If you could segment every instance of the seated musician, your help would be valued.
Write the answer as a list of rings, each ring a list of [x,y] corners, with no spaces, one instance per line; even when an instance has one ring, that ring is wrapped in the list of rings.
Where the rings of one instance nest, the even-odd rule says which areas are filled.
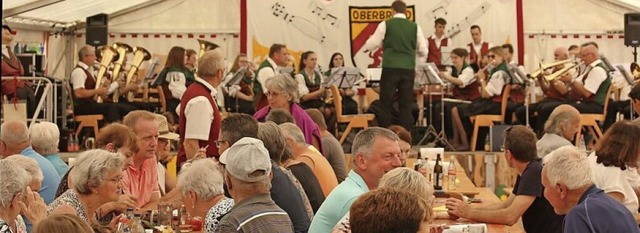
[[[71,74],[71,84],[73,89],[74,101],[74,111],[75,115],[103,114],[107,123],[121,121],[122,117],[134,109],[130,105],[112,103],[107,97],[107,95],[113,93],[118,87],[116,83],[111,83],[105,80],[102,84],[98,84],[95,76],[93,67],[96,62],[96,58],[95,49],[90,46],[84,46],[79,50],[78,55],[80,60],[74,69]],[[99,104],[96,99],[99,95],[103,102]]]
[[[517,108],[524,106],[525,98],[525,88],[524,83],[520,85],[516,79],[517,77],[511,77],[511,80],[509,82],[511,90],[510,95],[510,102],[508,103],[505,115],[504,123],[508,124],[512,123],[512,117],[515,112]],[[510,44],[503,44],[502,47],[504,49],[505,59],[508,66],[516,66],[517,68],[523,70],[524,68],[518,64],[518,62],[513,59],[514,47]],[[514,71],[509,73],[512,75],[517,76],[518,74]],[[527,77],[519,77],[522,81]],[[510,67],[507,69],[511,69]]]
[[[352,88],[340,88],[339,90],[342,97],[342,114],[347,115],[358,114],[358,103],[352,98],[356,95],[356,90]],[[328,70],[324,74],[326,80],[332,76],[332,69],[335,68],[344,67],[344,57],[341,53],[337,52],[332,55],[330,61],[328,65]],[[324,117],[328,127],[327,130],[330,132],[335,132],[335,123],[336,119],[334,106],[329,103],[328,106],[329,110],[325,110]]]
[[[572,78],[571,72],[567,72],[556,79],[550,80],[546,80],[543,73],[535,77],[537,82],[546,97],[536,103],[529,104],[529,124],[539,136],[544,129],[544,125],[552,112],[540,112],[539,110],[543,108],[552,109],[567,102],[566,94],[568,93],[568,85]],[[569,59],[569,51],[563,47],[559,47],[554,50],[554,61],[558,62]],[[520,124],[526,124],[526,109],[524,105],[516,110],[516,115],[517,119]],[[553,74],[564,68],[564,65],[560,65],[553,67]],[[573,69],[569,71],[574,71]]]
[[[458,137],[452,140],[452,144],[456,150],[468,150],[469,146],[468,137],[463,125],[462,120],[467,119],[472,116],[483,114],[501,114],[501,103],[504,86],[508,83],[510,76],[507,70],[507,64],[504,58],[504,50],[501,46],[497,46],[490,49],[487,57],[491,65],[496,66],[490,72],[489,78],[487,79],[484,69],[478,72],[478,82],[480,86],[481,95],[482,99],[474,102],[456,107],[452,108],[453,131],[457,131]]]
[[[221,85],[224,95],[225,107],[227,112],[245,113],[251,115],[255,113],[253,102],[254,93],[253,92],[253,82],[254,70],[246,54],[241,53],[237,56],[231,69],[223,81]],[[249,69],[244,73],[245,77],[244,76],[238,85],[229,83],[241,68]]]
[[[454,99],[463,100],[460,102],[444,100],[444,116],[445,126],[452,126],[451,117],[451,109],[463,103],[462,101],[472,101],[480,99],[480,92],[478,92],[478,84],[476,80],[473,68],[466,63],[466,60],[468,56],[468,51],[463,48],[457,48],[452,50],[451,55],[451,59],[453,66],[450,74],[445,72],[440,72],[439,76],[454,85],[452,91]],[[433,114],[433,125],[438,130],[441,126],[441,119],[440,114]],[[457,132],[452,132],[452,127],[446,127],[445,129],[446,135],[453,135],[454,138],[458,137]],[[442,110],[441,102],[435,104],[434,112],[438,112]]]
[[[587,113],[602,113],[607,92],[611,84],[611,79],[604,64],[600,59],[598,49],[593,43],[588,43],[582,46],[581,55],[582,60],[587,65],[583,72],[570,82],[568,86],[570,90],[569,96],[573,102],[570,104],[573,106],[582,114]],[[541,114],[547,114],[547,112],[551,112],[556,106],[545,107],[547,106],[538,108]],[[612,122],[616,119],[612,119],[608,115],[604,125],[607,126],[608,122]]]
[[[316,70],[317,64],[317,56],[315,52],[311,51],[306,51],[301,55],[300,62],[298,69],[298,74],[295,75],[295,79],[298,84],[300,93],[300,106],[304,109],[314,108],[315,109],[323,109],[324,107],[325,86],[322,85],[323,77],[321,73]]]
[[[178,118],[177,111],[177,107],[180,103],[182,97],[188,86],[195,82],[195,78],[193,75],[185,65],[185,61],[187,57],[184,47],[175,46],[170,49],[164,68],[159,75],[158,79],[161,83],[165,97],[167,112],[171,112],[176,120]]]
[[[16,31],[11,29],[5,20],[3,20],[2,29],[2,51],[1,68],[0,73],[3,77],[7,76],[14,77],[25,76],[25,71],[20,61],[13,52],[10,45],[14,38]],[[29,118],[34,115],[36,108],[37,102],[34,91],[31,87],[32,83],[27,80],[2,80],[0,90],[0,94],[7,95],[8,99],[11,100],[15,98],[27,101],[27,114]]]

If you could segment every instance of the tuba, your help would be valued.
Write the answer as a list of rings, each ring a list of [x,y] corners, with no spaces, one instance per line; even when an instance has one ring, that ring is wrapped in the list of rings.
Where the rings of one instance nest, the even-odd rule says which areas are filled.
[[[143,61],[147,61],[151,58],[151,54],[145,49],[142,47],[137,46],[133,48],[133,52],[134,56],[132,61],[131,66],[126,76],[126,83],[127,85],[131,83],[134,77],[139,69],[139,67]],[[135,93],[131,92],[130,92],[127,95],[127,100],[132,103]],[[153,73],[153,70],[148,71]]]
[[[106,46],[101,49],[102,59],[101,57],[100,67],[98,71],[98,73],[96,77],[96,83],[95,87],[96,89],[102,86],[103,79],[107,71],[109,65],[112,61],[117,60],[119,56],[115,48],[108,46]],[[101,103],[103,103],[103,97],[101,96],[97,96],[96,98],[96,102]]]
[[[207,51],[218,48],[220,46],[216,44],[215,43],[199,39],[198,40],[200,47],[198,57],[200,57]]]
[[[118,59],[114,62],[114,66],[112,74],[113,79],[111,80],[116,81],[119,79],[119,75],[122,68],[122,66],[126,58],[126,54],[132,51],[132,47],[124,43],[117,42],[115,43],[114,43],[112,47],[117,51],[118,55]],[[119,98],[119,94],[118,90],[116,90],[113,95],[113,103],[117,103]]]

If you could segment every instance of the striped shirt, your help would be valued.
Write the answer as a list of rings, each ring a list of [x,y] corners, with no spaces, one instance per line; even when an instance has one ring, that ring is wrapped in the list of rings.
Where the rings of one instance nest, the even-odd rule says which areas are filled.
[[[233,207],[229,213],[222,218],[216,231],[222,233],[232,232],[247,233],[261,232],[276,233],[285,233],[293,232],[293,226],[289,217],[286,212],[276,205],[274,201],[271,199],[270,194],[266,193],[267,194],[257,194],[238,203]]]

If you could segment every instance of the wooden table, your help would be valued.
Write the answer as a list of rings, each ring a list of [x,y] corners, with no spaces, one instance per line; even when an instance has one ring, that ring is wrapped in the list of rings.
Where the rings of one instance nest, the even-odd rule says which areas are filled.
[[[467,196],[474,196],[474,198],[480,199],[483,203],[496,202],[502,201],[495,195],[491,189],[482,187],[476,187],[466,174],[464,170],[457,160],[452,160],[455,162],[456,172],[456,186],[454,189],[450,189],[446,178],[445,176],[443,188],[445,192],[456,192],[461,193]],[[502,232],[516,233],[525,232],[522,225],[521,219],[519,219],[517,223],[512,226],[497,224],[487,224],[488,232],[493,233],[504,233]],[[438,219],[434,220],[433,224],[445,224],[450,225],[479,223],[468,219],[461,218],[456,220],[446,219]],[[417,159],[407,159],[407,166],[413,167]],[[444,205],[444,199],[437,199],[434,208],[440,205]],[[450,161],[450,158],[444,158],[445,161]],[[472,193],[476,195],[466,195]]]

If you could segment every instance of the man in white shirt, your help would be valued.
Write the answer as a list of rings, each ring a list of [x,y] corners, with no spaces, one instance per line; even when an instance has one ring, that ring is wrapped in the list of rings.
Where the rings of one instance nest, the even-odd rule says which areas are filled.
[[[604,105],[605,99],[610,97],[606,96],[606,95],[611,83],[611,79],[604,64],[600,59],[599,50],[594,44],[589,43],[583,46],[581,52],[581,57],[587,66],[585,72],[576,79],[572,80],[570,84],[572,101],[573,100],[578,102],[571,104],[582,113],[602,113]]]
[[[469,64],[477,70],[479,67],[480,60],[486,55],[488,54],[489,50],[493,45],[489,43],[482,40],[481,28],[477,25],[473,25],[470,29],[473,41],[471,43],[467,44],[469,52]]]
[[[287,49],[285,45],[281,44],[273,44],[270,48],[269,53],[269,57],[259,65],[259,67],[256,73],[256,77],[254,80],[254,106],[256,111],[268,105],[267,100],[265,93],[268,91],[265,85],[266,80],[274,76],[279,73],[279,67],[285,67],[288,61],[289,54]]]
[[[399,122],[394,122],[410,131],[414,121],[411,113],[412,103],[415,103],[415,98],[413,90],[414,84],[416,55],[422,58],[428,54],[423,32],[420,26],[413,22],[408,20],[406,14],[406,4],[402,1],[394,1],[391,6],[393,17],[380,23],[376,30],[366,42],[364,46],[364,52],[372,51],[378,48],[382,47],[384,51],[383,56],[381,80],[380,81],[380,100],[381,106],[380,111],[377,115],[379,126],[386,128],[392,124],[392,107],[396,94],[399,107]]]
[[[215,100],[217,93],[216,89],[221,83],[223,78],[225,65],[223,56],[217,50],[210,50],[201,57],[198,62],[198,77],[195,83],[189,86],[182,97],[180,105],[179,123],[180,145],[177,162],[179,168],[183,162],[203,156],[201,150],[208,157],[214,157],[218,159],[219,155],[216,143],[219,135],[221,116],[220,111]]]
[[[427,62],[431,63],[435,63],[439,67],[445,64],[451,64],[451,61],[447,59],[452,49],[453,43],[451,39],[444,35],[445,27],[447,23],[445,19],[441,18],[435,19],[435,32],[432,36],[427,39],[428,45],[428,49]]]
[[[135,110],[133,107],[125,103],[112,103],[106,96],[116,91],[119,87],[118,82],[111,82],[104,77],[102,84],[98,84],[95,75],[94,66],[97,58],[93,47],[89,46],[83,46],[78,52],[79,61],[71,74],[71,83],[73,91],[74,107],[74,113],[77,115],[104,114],[106,122],[115,122],[120,120],[131,111]],[[98,103],[94,98],[99,95],[103,97],[103,103]]]

